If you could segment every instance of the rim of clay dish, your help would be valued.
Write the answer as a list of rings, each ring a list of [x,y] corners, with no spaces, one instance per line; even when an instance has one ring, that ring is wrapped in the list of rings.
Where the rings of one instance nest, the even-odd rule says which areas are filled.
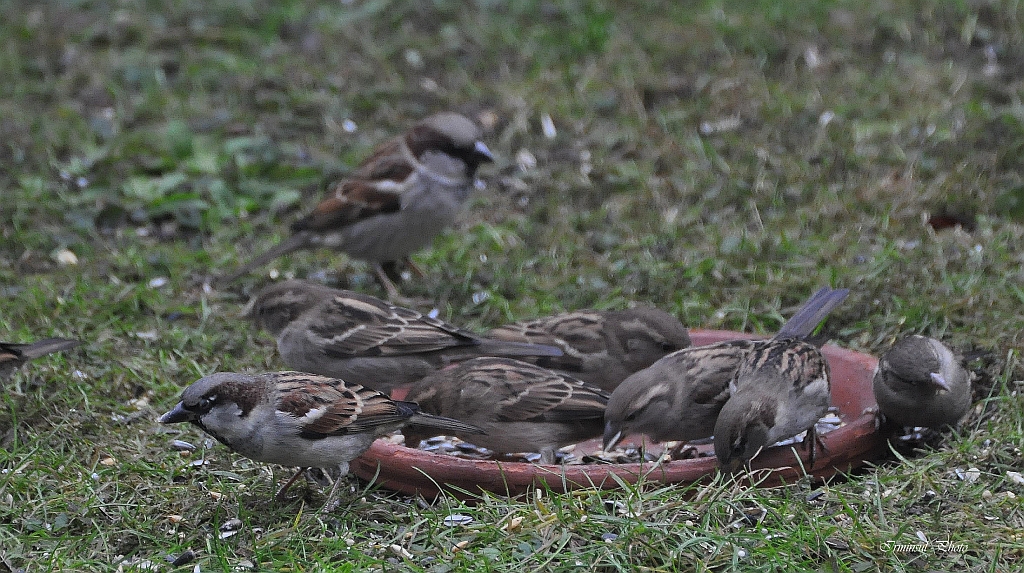
[[[646,482],[689,483],[710,480],[717,472],[714,455],[659,463],[544,465],[532,463],[466,459],[444,454],[436,454],[379,440],[365,454],[350,463],[351,471],[360,477],[392,490],[431,497],[437,496],[442,489],[459,497],[470,498],[486,491],[504,495],[517,495],[539,487],[560,493],[581,488],[615,489],[643,478]],[[822,350],[830,365],[832,401],[844,425],[819,436],[824,448],[815,448],[814,464],[809,461],[809,452],[799,444],[767,448],[751,461],[752,481],[764,487],[794,482],[806,476],[821,481],[851,470],[884,454],[888,449],[883,435],[877,431],[875,415],[869,410],[877,405],[872,392],[872,377],[877,364],[875,357],[826,344]],[[693,345],[704,345],[726,340],[756,337],[745,333],[714,330],[690,330]],[[600,439],[578,444],[577,452],[597,451],[600,447]],[[623,443],[640,443],[643,436],[630,436]]]

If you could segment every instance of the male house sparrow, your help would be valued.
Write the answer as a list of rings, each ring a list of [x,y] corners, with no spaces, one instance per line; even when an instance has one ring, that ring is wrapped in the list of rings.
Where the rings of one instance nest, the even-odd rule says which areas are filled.
[[[720,412],[714,428],[715,453],[724,472],[732,472],[750,460],[763,448],[809,429],[804,443],[813,449],[816,438],[814,424],[828,411],[830,404],[830,384],[828,363],[817,346],[794,338],[776,338],[748,353],[729,384],[729,397]]]
[[[563,352],[563,356],[522,359],[541,366],[567,374],[610,392],[629,375],[649,366],[667,354],[691,346],[687,330],[677,318],[659,309],[648,307],[639,307],[625,310],[581,310],[499,326],[485,335],[496,339],[558,346]]]
[[[371,296],[332,288],[306,281],[290,280],[266,286],[252,300],[246,310],[246,315],[276,338],[282,359],[290,368],[335,377],[383,391],[410,384],[449,363],[479,356],[558,356],[562,351],[553,346],[492,340],[407,308],[396,306]]]
[[[900,425],[938,428],[954,425],[967,413],[971,404],[970,377],[967,371],[950,349],[936,339],[918,335],[912,335],[900,340],[881,356],[873,380],[873,388],[880,414]]]
[[[221,372],[200,379],[184,390],[179,403],[158,420],[165,424],[191,422],[235,452],[256,461],[303,468],[276,494],[279,499],[306,467],[338,467],[344,475],[348,470],[348,462],[366,451],[375,439],[409,425],[419,425],[454,433],[477,434],[481,430],[465,423],[422,413],[415,403],[393,400],[379,392],[338,379],[298,372],[275,372],[256,374]]]
[[[480,128],[462,114],[444,112],[430,116],[413,126],[410,130],[378,147],[348,178],[332,184],[323,200],[306,216],[293,223],[291,237],[253,260],[219,282],[227,283],[281,256],[301,249],[328,248],[343,252],[354,258],[372,263],[376,274],[392,298],[398,298],[398,291],[387,276],[382,265],[392,265],[429,244],[438,233],[452,224],[471,191],[476,171],[481,163],[493,161],[493,156],[482,142]]]
[[[51,353],[70,349],[78,346],[83,343],[77,340],[58,338],[50,338],[31,343],[22,344],[16,343],[0,342],[0,380],[8,378],[19,368],[28,361]]]
[[[555,449],[599,436],[603,427],[603,417],[608,395],[601,390],[574,378],[522,361],[505,358],[481,357],[434,373],[413,386],[406,398],[419,403],[423,411],[464,421],[485,431],[482,435],[454,434],[467,441],[499,453],[534,451],[541,453],[541,464],[555,464]],[[444,433],[439,431],[425,432],[422,427],[404,429],[407,444],[414,448],[422,439]]]
[[[611,393],[605,418],[604,447],[611,450],[626,434],[643,433],[655,441],[692,441],[712,436],[721,410],[730,396],[729,384],[748,355],[783,339],[808,337],[825,317],[848,296],[848,289],[835,290],[825,287],[813,294],[771,340],[734,340],[680,350],[664,357],[651,366],[632,375]]]

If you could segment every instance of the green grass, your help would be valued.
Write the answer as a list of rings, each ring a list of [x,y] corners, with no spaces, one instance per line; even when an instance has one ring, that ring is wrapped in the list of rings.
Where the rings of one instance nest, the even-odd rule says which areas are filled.
[[[1017,2],[815,2],[810,0],[613,3],[580,0],[410,4],[384,1],[14,2],[0,4],[0,340],[26,341],[50,335],[81,337],[88,346],[37,361],[5,384],[0,420],[0,570],[193,570],[339,570],[343,571],[784,570],[1005,571],[1024,554],[1023,487],[1006,473],[1021,469],[1024,432],[1020,352],[1024,320],[1024,112],[1020,106],[1024,11]],[[814,287],[831,283],[854,291],[829,322],[838,344],[877,355],[900,334],[922,331],[979,356],[978,406],[959,431],[926,451],[903,452],[828,486],[758,489],[719,481],[699,487],[646,484],[617,491],[425,503],[348,479],[338,509],[320,513],[324,492],[309,485],[301,502],[270,502],[285,470],[248,462],[192,429],[179,436],[200,448],[188,456],[169,448],[175,434],[154,422],[185,386],[208,372],[282,368],[271,341],[238,319],[240,304],[267,279],[252,275],[227,292],[204,292],[204,280],[284,236],[288,222],[315,203],[324,177],[348,171],[377,143],[441,108],[494,117],[485,139],[499,157],[459,225],[415,257],[428,276],[401,286],[406,295],[433,301],[444,317],[475,328],[577,307],[623,308],[635,301],[659,305],[691,325],[771,333]],[[382,295],[365,265],[326,253],[304,253],[276,263],[283,274],[324,276],[336,284]],[[934,230],[923,221],[937,212],[967,216],[968,230]],[[175,567],[164,559],[189,549],[197,560]],[[453,512],[474,517],[468,525],[444,526]],[[932,542],[926,550],[896,551],[891,544],[918,544]],[[222,538],[222,525],[238,518],[238,534]],[[546,113],[557,128],[551,139],[540,128]],[[77,265],[58,263],[63,250],[75,253]]]

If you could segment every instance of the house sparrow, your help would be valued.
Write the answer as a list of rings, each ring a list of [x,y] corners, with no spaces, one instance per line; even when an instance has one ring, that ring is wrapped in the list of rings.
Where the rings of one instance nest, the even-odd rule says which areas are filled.
[[[730,383],[747,356],[780,340],[808,337],[826,315],[842,302],[848,294],[849,290],[824,288],[811,296],[771,340],[734,340],[680,350],[664,357],[649,367],[630,376],[611,393],[605,418],[604,445],[606,451],[615,446],[625,435],[642,432],[655,441],[692,441],[712,436],[719,413],[730,396]]]
[[[392,265],[429,244],[438,233],[452,224],[471,191],[476,171],[481,163],[493,161],[493,155],[482,142],[480,128],[465,116],[449,111],[427,117],[407,132],[378,147],[348,178],[332,184],[325,198],[306,216],[292,224],[292,236],[218,282],[227,283],[281,256],[301,249],[330,248],[373,264],[376,275],[392,298],[399,298],[397,290],[386,274],[384,265]]]
[[[277,338],[279,353],[290,368],[335,377],[383,391],[410,384],[447,364],[480,356],[560,356],[562,351],[555,346],[491,340],[410,309],[393,305],[371,296],[332,288],[306,281],[291,280],[269,285],[256,295],[245,310],[246,316]]]
[[[458,421],[422,413],[416,403],[393,400],[380,392],[338,379],[298,372],[275,372],[256,374],[221,372],[200,379],[184,390],[179,403],[158,420],[165,425],[189,421],[237,453],[256,461],[303,468],[276,494],[279,500],[303,470],[310,467],[339,467],[342,474],[348,472],[348,462],[366,451],[375,439],[409,425],[418,425],[452,433],[477,434],[481,429]]]
[[[464,421],[485,431],[483,435],[465,435],[455,432],[460,438],[498,453],[536,451],[541,453],[541,464],[555,464],[555,449],[599,436],[603,427],[603,417],[608,395],[601,390],[574,378],[529,363],[506,358],[484,357],[470,360],[453,367],[436,372],[413,386],[406,398],[419,404],[423,411]],[[420,440],[443,433],[438,431],[427,432],[421,427],[407,428],[403,431],[407,443],[414,447]]]
[[[812,462],[815,439],[814,425],[830,408],[830,384],[828,363],[816,345],[793,338],[775,338],[759,346],[744,358],[729,385],[729,398],[721,409],[713,431],[716,456],[723,471],[732,472],[748,462],[763,448],[807,430],[808,435],[803,442],[811,448]]]
[[[919,426],[937,428],[955,425],[969,410],[971,402],[970,375],[950,349],[936,339],[918,335],[913,335],[902,339],[880,357],[873,379],[873,388],[880,414],[902,426]]]
[[[19,368],[28,361],[51,353],[70,349],[82,345],[81,341],[71,339],[55,338],[48,338],[37,342],[24,344],[0,342],[0,380],[8,378]]]
[[[503,340],[558,346],[563,352],[562,356],[523,359],[536,364],[575,377],[610,392],[629,375],[649,366],[667,354],[691,346],[687,330],[677,318],[659,309],[648,307],[638,307],[625,310],[582,310],[500,326],[488,332],[485,336]]]

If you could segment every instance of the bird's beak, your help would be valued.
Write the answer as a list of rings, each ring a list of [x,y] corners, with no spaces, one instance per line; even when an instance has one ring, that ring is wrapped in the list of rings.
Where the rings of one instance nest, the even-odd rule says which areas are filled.
[[[611,422],[607,422],[603,436],[603,450],[606,452],[615,447],[622,438],[622,431],[614,426]]]
[[[166,413],[159,418],[159,422],[165,424],[169,424],[194,421],[197,417],[191,412],[183,407],[183,403],[179,402],[172,410]]]
[[[483,160],[487,161],[492,162],[494,161],[494,157],[487,146],[481,141],[476,141],[474,146],[474,150],[475,154],[479,156]]]
[[[948,382],[939,374],[933,372],[929,374],[932,382],[935,386],[943,390],[948,392],[951,388]]]

